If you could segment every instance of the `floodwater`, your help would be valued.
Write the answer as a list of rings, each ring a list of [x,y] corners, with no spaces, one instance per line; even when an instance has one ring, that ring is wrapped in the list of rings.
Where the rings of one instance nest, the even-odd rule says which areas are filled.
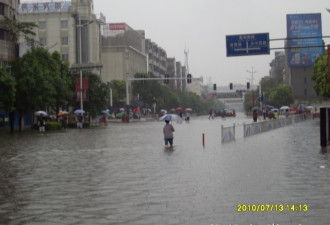
[[[190,124],[173,122],[175,130],[174,149],[169,151],[164,148],[162,133],[163,122],[111,123],[107,128],[96,128],[49,133],[44,136],[33,133],[0,134],[0,224],[48,224],[52,225],[65,224],[89,224],[161,225],[166,224],[177,225],[181,224],[206,225],[251,225],[304,225],[329,224],[330,216],[330,164],[329,153],[321,151],[319,137],[319,120],[310,120],[243,139],[242,122],[251,122],[252,118],[245,118],[242,113],[234,118],[208,120],[208,116],[192,117]],[[231,125],[235,123],[238,136],[234,142],[221,144],[221,125]],[[205,133],[205,148],[202,143],[202,133]],[[292,211],[292,205],[296,205],[296,211]]]

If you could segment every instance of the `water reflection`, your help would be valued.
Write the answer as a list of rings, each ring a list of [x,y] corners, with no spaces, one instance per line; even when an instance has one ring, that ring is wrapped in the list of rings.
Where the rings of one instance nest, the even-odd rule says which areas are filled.
[[[175,128],[174,151],[164,150],[162,132],[163,122],[120,124],[111,124],[106,129],[70,130],[66,133],[59,132],[41,136],[30,134],[0,135],[0,224],[221,224],[273,224],[315,224],[315,220],[322,224],[328,224],[330,204],[330,165],[328,153],[321,153],[319,145],[319,129],[316,121],[308,121],[247,138],[240,137],[234,142],[222,145],[220,137],[220,125],[231,125],[235,123],[239,132],[241,123],[252,120],[241,115],[235,118],[209,120],[205,117],[192,118],[191,123],[173,124]],[[237,212],[237,204],[308,204],[308,212]],[[205,133],[205,147],[202,146],[202,133]]]

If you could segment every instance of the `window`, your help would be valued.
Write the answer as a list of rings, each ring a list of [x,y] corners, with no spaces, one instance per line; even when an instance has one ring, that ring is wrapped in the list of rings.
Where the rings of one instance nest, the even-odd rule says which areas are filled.
[[[0,3],[0,15],[3,15],[4,17],[4,7],[5,7],[4,3]]]
[[[0,29],[0,40],[4,40],[4,30],[2,29]]]
[[[39,41],[41,46],[45,47],[47,45],[47,41],[46,38],[40,38],[40,40]]]
[[[68,21],[66,20],[62,20],[61,23],[61,28],[63,29],[68,28]]]
[[[61,37],[61,44],[64,45],[68,45],[68,37]]]
[[[34,39],[28,39],[27,42],[27,46],[34,47]]]
[[[68,63],[69,59],[69,55],[67,54],[62,54],[62,59],[63,61],[67,61]]]
[[[39,29],[46,29],[46,22],[44,21],[40,21],[39,24]]]

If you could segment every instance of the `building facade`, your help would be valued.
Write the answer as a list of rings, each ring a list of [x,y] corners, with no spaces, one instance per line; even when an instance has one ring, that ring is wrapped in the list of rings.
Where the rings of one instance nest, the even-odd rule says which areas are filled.
[[[5,28],[3,24],[1,22],[4,21],[4,18],[7,17],[13,20],[16,20],[18,12],[19,0],[0,0],[0,61],[0,65],[8,65],[10,61],[11,61],[17,56],[16,45],[15,40],[12,40]]]
[[[125,23],[109,23],[104,26],[104,33],[102,37],[102,56],[103,68],[101,76],[103,81],[109,82],[114,79],[124,80],[128,77],[129,78],[133,78],[136,73],[147,73],[147,57],[144,51],[144,38],[141,33],[136,31],[129,26]]]
[[[70,1],[57,1],[25,3],[20,4],[18,19],[21,22],[34,22],[38,27],[34,28],[35,36],[31,36],[27,43],[24,39],[20,39],[20,45],[24,51],[20,51],[20,55],[24,54],[25,50],[23,46],[40,46],[46,48],[51,52],[56,51],[60,52],[64,61],[68,61],[73,69],[78,69],[82,67],[86,70],[93,70],[93,72],[99,72],[102,67],[101,60],[101,46],[100,23],[93,11],[93,0],[74,0]]]
[[[285,74],[285,52],[283,51],[282,51],[275,52],[275,58],[271,61],[270,66],[271,67],[270,72],[270,77],[275,79],[279,84],[284,83],[285,83],[285,78],[287,77],[283,74]]]
[[[152,72],[156,77],[164,77],[166,73],[167,67],[167,52],[149,39],[145,39],[145,51],[148,57],[148,72]]]
[[[169,78],[176,78],[176,63],[175,58],[167,58],[167,67],[166,74],[169,75]],[[173,80],[169,80],[169,85],[170,89],[175,90],[176,90],[177,86],[177,81],[172,79]]]

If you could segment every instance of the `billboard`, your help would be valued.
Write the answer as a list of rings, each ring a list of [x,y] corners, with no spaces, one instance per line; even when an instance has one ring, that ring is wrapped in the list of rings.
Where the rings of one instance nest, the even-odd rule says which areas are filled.
[[[126,23],[110,23],[109,25],[109,29],[112,30],[122,30],[126,31],[127,30],[127,26]]]
[[[82,89],[83,101],[85,102],[89,101],[89,91],[88,78],[82,78]],[[76,96],[76,102],[80,102],[80,98],[81,94],[80,89],[80,78],[76,78],[75,82]]]
[[[287,41],[288,52],[288,65],[292,67],[298,67],[313,66],[318,56],[323,53],[323,49],[321,16],[320,12],[315,14],[291,14],[287,15],[287,36],[288,42]],[[310,37],[316,37],[314,38],[308,38]]]

